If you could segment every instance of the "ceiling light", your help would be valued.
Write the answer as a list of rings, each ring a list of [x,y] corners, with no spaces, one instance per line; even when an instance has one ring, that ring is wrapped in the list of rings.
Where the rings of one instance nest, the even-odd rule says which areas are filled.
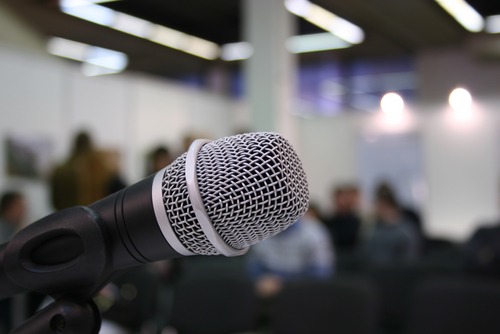
[[[54,37],[49,39],[47,46],[47,51],[54,55],[79,61],[83,63],[82,70],[85,75],[94,75],[116,73],[123,71],[128,64],[128,57],[123,53],[90,45],[61,38]]]
[[[284,4],[287,9],[287,10],[296,15],[302,17],[306,16],[308,12],[310,9],[311,4],[309,1],[303,0],[285,0]]]
[[[400,115],[404,110],[404,101],[402,97],[398,94],[393,92],[389,92],[384,95],[381,100],[380,103],[381,108],[383,112],[387,115],[392,117],[396,117]]]
[[[231,61],[247,59],[251,57],[253,53],[254,49],[252,45],[248,42],[238,42],[225,44],[221,47],[221,59],[227,61]]]
[[[472,105],[472,96],[466,89],[462,88],[456,88],[449,94],[449,102],[451,109],[450,117],[451,115],[450,121],[454,122],[454,124],[459,125],[469,124],[475,120],[477,115],[474,111]]]
[[[290,37],[287,41],[286,46],[289,52],[296,53],[301,53],[321,51],[328,50],[346,48],[353,45],[340,38],[330,33],[319,33],[317,34],[303,35]]]
[[[190,35],[186,35],[186,45],[181,50],[187,53],[209,60],[213,60],[218,58],[220,53],[220,47],[215,43]]]
[[[455,110],[467,110],[471,108],[472,103],[472,99],[471,95],[466,89],[462,88],[456,88],[450,93],[449,98],[449,103],[451,107]]]
[[[467,2],[463,0],[436,0],[437,3],[444,9],[459,23],[466,29],[472,32],[479,32],[483,29],[484,25],[484,20],[482,16],[471,6]]]
[[[72,3],[66,7],[64,0],[60,6],[62,11],[67,14],[73,16],[77,17],[81,19],[105,26],[110,26],[114,23],[116,16],[116,12],[113,10],[106,7],[101,6],[90,3],[91,4],[84,4],[77,6]]]
[[[286,47],[289,52],[294,53],[303,53],[337,49],[346,48],[353,45],[329,33],[317,33],[319,34],[302,35],[290,37],[286,42]],[[236,43],[230,43],[226,44],[221,47],[221,59],[227,61],[243,60],[251,57],[254,50],[252,45],[247,42],[238,42]]]
[[[193,36],[184,33],[173,29],[158,25],[154,25],[149,37],[149,40],[162,45],[195,55],[196,56],[210,60],[216,59],[219,55],[220,49],[218,45],[212,42]]]
[[[60,6],[65,8],[82,6],[91,4],[102,3],[112,2],[118,0],[60,0]]]
[[[87,50],[89,45],[60,38],[53,37],[49,39],[47,43],[47,51],[51,54],[58,56],[67,58],[79,61],[84,61],[86,56]]]
[[[83,75],[88,76],[97,76],[102,75],[115,74],[121,72],[120,70],[116,70],[96,65],[88,63],[82,63],[81,67],[81,71]]]
[[[500,33],[500,15],[492,15],[494,16],[490,16],[486,17],[485,22],[485,31],[488,33],[493,33],[491,34]]]
[[[138,37],[145,38],[149,35],[153,25],[151,22],[129,15],[121,13],[115,12],[115,19],[111,26],[113,29],[133,35]]]
[[[60,0],[59,3],[61,8],[65,8],[78,7],[94,3],[93,1],[85,0]]]
[[[313,24],[333,34],[347,42],[353,44],[360,44],[364,39],[364,33],[361,28],[346,20],[328,11],[323,8],[312,3],[307,0],[285,0],[285,7],[292,13],[303,18]]]
[[[93,65],[98,66],[109,69],[119,71],[125,69],[127,62],[127,57],[123,53],[106,49],[93,46],[89,46],[88,52],[85,59],[85,62]]]
[[[70,0],[61,0],[61,9],[64,13],[101,25],[106,26],[119,31],[155,42],[202,58],[212,60],[218,58],[220,51],[220,47],[214,43],[179,31],[155,24],[145,20],[115,11],[106,7],[97,5],[92,1],[88,1],[80,0],[82,5],[78,6]]]
[[[149,39],[154,42],[167,46],[171,47],[176,46],[177,49],[183,42],[184,34],[176,30],[161,26],[158,25],[153,28],[153,30]]]

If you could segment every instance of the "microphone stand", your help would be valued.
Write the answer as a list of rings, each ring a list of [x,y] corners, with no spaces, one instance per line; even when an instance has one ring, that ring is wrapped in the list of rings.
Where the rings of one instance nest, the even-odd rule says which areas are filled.
[[[0,245],[0,299],[27,290],[35,291],[55,298],[54,302],[31,317],[9,333],[14,334],[98,334],[101,324],[101,314],[93,299],[106,284],[122,274],[126,270],[113,270],[111,252],[105,245],[111,243],[101,220],[93,211],[83,207],[75,207],[58,212],[29,226],[15,235],[8,244]]]
[[[101,326],[101,314],[93,300],[81,301],[68,297],[61,297],[26,321],[18,327],[11,331],[10,334],[52,334],[56,333],[85,334],[98,334]]]

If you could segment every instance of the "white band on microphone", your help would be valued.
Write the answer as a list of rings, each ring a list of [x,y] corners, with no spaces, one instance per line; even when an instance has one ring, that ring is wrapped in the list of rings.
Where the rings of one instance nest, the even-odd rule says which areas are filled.
[[[211,141],[199,139],[194,141],[190,146],[186,156],[186,165],[185,170],[188,194],[195,214],[203,232],[207,238],[217,250],[220,253],[225,256],[237,256],[245,254],[249,248],[247,247],[243,249],[236,249],[230,246],[222,239],[213,226],[205,209],[204,204],[199,191],[196,169],[196,164],[198,153],[202,146]]]
[[[157,222],[162,233],[168,244],[178,253],[185,256],[197,255],[184,247],[177,237],[172,228],[169,220],[166,214],[166,210],[163,198],[163,192],[162,188],[163,178],[165,172],[168,166],[156,173],[153,181],[152,188],[152,199],[154,211],[156,218]]]

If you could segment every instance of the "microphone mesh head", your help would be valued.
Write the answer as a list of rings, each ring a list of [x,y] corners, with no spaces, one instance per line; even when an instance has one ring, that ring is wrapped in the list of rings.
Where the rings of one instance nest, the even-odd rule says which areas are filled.
[[[199,190],[208,216],[220,237],[230,246],[236,249],[242,249],[281,232],[296,221],[306,211],[308,204],[308,189],[307,180],[300,160],[290,144],[280,135],[273,133],[250,133],[220,139],[206,144],[200,149],[197,159],[196,168]],[[162,188],[165,208],[173,230],[184,247],[196,254],[207,255],[215,255],[219,253],[204,234],[197,220],[189,199],[185,177],[186,153],[171,164],[164,175]]]

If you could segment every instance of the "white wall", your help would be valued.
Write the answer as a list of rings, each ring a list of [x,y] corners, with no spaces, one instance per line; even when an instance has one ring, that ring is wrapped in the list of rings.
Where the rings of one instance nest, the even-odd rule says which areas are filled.
[[[80,74],[77,64],[56,58],[31,53],[0,44],[0,189],[19,188],[27,194],[31,209],[30,221],[51,211],[46,183],[42,181],[8,178],[5,169],[5,137],[12,135],[33,138],[43,138],[52,141],[53,162],[61,161],[68,155],[73,135],[77,130],[84,129],[92,134],[97,145],[102,148],[117,149],[122,155],[124,176],[128,182],[135,182],[144,176],[145,156],[154,145],[163,144],[169,145],[174,151],[180,151],[181,137],[187,132],[196,132],[208,137],[219,137],[231,134],[234,130],[233,110],[237,108],[237,103],[221,96],[185,87],[166,81],[134,74],[126,74],[97,77],[86,77]]]
[[[500,97],[494,101],[475,106],[475,113],[469,122],[461,123],[449,117],[450,110],[444,105],[423,106],[415,105],[409,107],[408,111],[415,114],[413,126],[403,128],[403,132],[415,133],[420,140],[424,173],[427,186],[427,196],[424,196],[422,209],[427,231],[431,235],[460,240],[468,236],[477,224],[492,221],[498,216],[500,177],[500,166],[498,162],[500,155],[500,116],[495,106],[500,105]],[[313,119],[300,121],[300,136],[302,156],[309,180],[312,199],[320,204],[323,209],[329,209],[330,192],[333,186],[340,183],[359,180],[359,157],[356,150],[356,144],[359,136],[369,130],[380,133],[389,133],[395,129],[384,128],[380,123],[380,115],[359,115],[353,116],[342,116],[331,119]]]
[[[31,208],[31,217],[36,217],[47,212],[49,205],[47,197],[47,188],[43,182],[35,182],[22,179],[6,179],[5,162],[5,137],[9,135],[30,136],[38,136],[52,138],[55,144],[55,152],[61,152],[61,142],[65,141],[67,131],[63,123],[62,113],[64,100],[61,93],[64,89],[64,82],[61,70],[55,70],[53,63],[32,55],[10,49],[0,48],[0,164],[0,189],[6,188],[21,188],[28,197]]]
[[[499,216],[498,211],[500,204],[500,97],[498,93],[500,89],[500,63],[496,61],[482,61],[466,49],[452,48],[454,49],[430,50],[423,53],[417,58],[417,68],[421,83],[421,100],[425,102],[422,106],[423,123],[421,130],[423,134],[426,157],[426,166],[430,195],[426,210],[430,231],[437,234],[450,234],[458,239],[467,236],[479,221],[491,220]],[[458,85],[469,89],[474,98],[473,113],[469,119],[457,119],[447,105],[448,93]]]
[[[420,138],[424,173],[427,186],[427,195],[424,199],[422,209],[428,233],[458,240],[465,239],[479,223],[498,221],[500,202],[500,100],[498,93],[500,85],[497,79],[500,75],[500,63],[482,63],[460,50],[436,50],[419,56],[417,69],[422,94],[417,102],[407,107],[407,117],[400,123],[388,123],[380,113],[344,115],[334,118],[304,119],[300,121],[302,151],[311,186],[312,198],[324,208],[328,208],[330,189],[337,183],[358,179],[358,159],[355,145],[360,135],[367,133],[389,133],[393,132],[414,133]],[[456,119],[448,106],[448,93],[458,85],[469,88],[475,99],[471,116],[467,119]]]
[[[459,238],[469,235],[477,223],[491,221],[496,217],[500,203],[500,165],[498,164],[499,140],[498,112],[494,106],[476,104],[474,110],[475,114],[466,123],[454,119],[449,108],[435,108],[423,119],[422,134],[425,159],[426,174],[429,187],[429,196],[426,208],[427,219],[431,223],[428,227],[430,233],[442,235],[451,234],[454,238]],[[500,98],[493,104],[500,105]]]
[[[359,131],[360,118],[345,114],[334,118],[321,118],[301,119],[298,125],[299,131],[300,153],[308,179],[311,195],[311,199],[319,204],[326,210],[329,208],[330,191],[334,185],[347,182],[357,182],[358,178],[356,151],[356,141]]]

